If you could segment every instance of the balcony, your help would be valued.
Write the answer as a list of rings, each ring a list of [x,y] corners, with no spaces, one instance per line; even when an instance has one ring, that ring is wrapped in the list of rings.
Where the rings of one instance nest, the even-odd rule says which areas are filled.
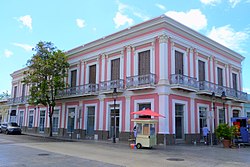
[[[113,89],[116,88],[117,88],[117,92],[123,92],[124,90],[124,80],[120,79],[121,80],[114,80],[102,82],[100,84],[100,92],[108,94],[109,93],[113,93]]]
[[[60,98],[74,97],[83,96],[97,95],[99,88],[98,84],[85,84],[87,85],[82,85],[74,87],[70,87],[63,90],[59,92],[58,93],[57,97]]]
[[[143,75],[127,77],[126,89],[127,88],[128,90],[132,90],[149,89],[153,89],[155,88],[156,80],[155,82],[156,75],[154,74],[145,74],[147,75]]]
[[[222,94],[222,92],[225,92],[226,98],[229,100],[233,100],[239,102],[243,102],[247,101],[247,93],[240,91],[235,90],[235,89],[223,86],[206,81],[200,81],[199,84],[199,92],[197,94],[211,95],[213,91],[217,97],[220,97]]]
[[[9,97],[7,104],[16,105],[20,104],[24,104],[28,103],[29,96],[20,96],[22,97],[10,98]]]
[[[192,92],[194,92],[198,91],[198,83],[196,78],[189,77],[184,75],[178,74],[172,74],[171,77],[170,83],[171,89],[180,89]]]

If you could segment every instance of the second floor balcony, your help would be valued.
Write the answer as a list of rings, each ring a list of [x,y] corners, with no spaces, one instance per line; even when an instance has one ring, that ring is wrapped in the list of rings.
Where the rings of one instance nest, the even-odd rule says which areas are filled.
[[[239,102],[243,102],[247,101],[247,93],[241,91],[235,90],[235,89],[223,86],[206,81],[199,81],[199,90],[198,94],[202,94],[211,95],[213,91],[214,92],[216,96],[220,97],[222,94],[222,92],[225,92],[226,98],[229,100],[233,100]]]
[[[99,85],[97,84],[84,84],[86,85],[82,85],[74,87],[70,87],[66,88],[63,90],[58,92],[58,93],[57,97],[60,98],[74,97],[78,96],[82,96],[97,95],[99,90]]]
[[[7,103],[13,105],[21,104],[25,104],[28,103],[29,96],[19,96],[21,97],[9,98]]]
[[[196,92],[198,89],[198,83],[196,78],[191,77],[180,74],[172,74],[171,77],[170,84],[172,89],[180,89],[192,92]]]
[[[142,75],[127,77],[126,88],[129,90],[148,89],[153,89],[155,88],[156,80],[156,75],[154,74],[145,74],[147,75]]]
[[[100,83],[100,89],[99,87],[100,92],[107,93],[112,93],[115,87],[116,89],[117,87],[117,91],[119,92],[123,92],[124,90],[124,80],[120,79],[119,80],[115,80],[105,81]]]

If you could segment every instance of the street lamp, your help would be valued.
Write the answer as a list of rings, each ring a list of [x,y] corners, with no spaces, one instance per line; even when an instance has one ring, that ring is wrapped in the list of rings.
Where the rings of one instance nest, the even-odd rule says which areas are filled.
[[[116,143],[116,110],[115,112],[116,104],[117,92],[117,88],[114,88],[112,95],[114,100],[114,112],[113,113],[114,119],[113,134],[113,143]]]
[[[211,113],[210,117],[211,121],[210,119],[210,142],[212,147],[213,143],[213,138],[212,134],[213,124],[212,126],[213,122],[213,118],[212,115],[213,115],[211,111],[210,115]],[[214,114],[215,112],[215,94],[216,93],[212,92],[212,110]]]
[[[225,114],[225,102],[226,98],[225,91],[223,91],[221,96],[223,103],[223,111]]]

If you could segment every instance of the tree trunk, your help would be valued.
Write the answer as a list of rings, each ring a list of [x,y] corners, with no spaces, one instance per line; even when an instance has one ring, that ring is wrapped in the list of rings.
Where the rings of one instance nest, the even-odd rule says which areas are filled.
[[[50,121],[49,128],[49,136],[52,137],[53,136],[52,129],[53,124],[52,120],[53,122],[52,118],[54,109],[54,106],[49,106],[49,123]]]

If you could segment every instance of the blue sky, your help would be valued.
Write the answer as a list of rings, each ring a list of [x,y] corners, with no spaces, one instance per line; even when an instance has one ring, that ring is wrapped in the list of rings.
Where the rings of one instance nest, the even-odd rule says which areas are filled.
[[[241,54],[245,57],[243,64],[243,87],[245,91],[250,93],[250,20],[250,0],[153,0],[92,0],[88,1],[82,0],[45,0],[41,1],[29,0],[0,0],[0,21],[1,25],[0,38],[0,93],[7,90],[11,91],[11,79],[10,74],[19,69],[25,67],[27,61],[34,53],[31,49],[40,41],[51,41],[60,49],[65,51],[119,31],[128,27],[159,16],[165,14],[190,27],[204,35],[209,37],[237,52]]]

